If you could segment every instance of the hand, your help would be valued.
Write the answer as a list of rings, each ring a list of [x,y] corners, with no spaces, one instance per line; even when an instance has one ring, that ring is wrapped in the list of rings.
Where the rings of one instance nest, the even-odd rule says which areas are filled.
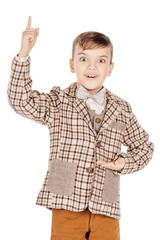
[[[36,41],[39,34],[39,28],[33,29],[35,28],[31,28],[31,16],[29,16],[27,25],[26,30],[22,33],[21,48],[19,53],[19,57],[24,57],[28,56],[31,50],[35,44]]]
[[[108,162],[103,161],[99,160],[98,159],[97,164],[103,166],[103,167],[118,171],[122,170],[125,164],[125,159],[123,157],[119,157],[116,161]]]

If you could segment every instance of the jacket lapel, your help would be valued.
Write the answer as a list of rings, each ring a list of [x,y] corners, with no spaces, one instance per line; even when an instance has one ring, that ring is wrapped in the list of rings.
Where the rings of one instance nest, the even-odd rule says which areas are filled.
[[[80,115],[83,120],[84,120],[95,136],[98,134],[96,132],[92,125],[92,123],[90,119],[89,113],[88,112],[87,107],[83,99],[80,99],[76,98],[73,104],[73,106],[77,111]]]
[[[119,105],[118,101],[109,99],[108,98],[106,108],[103,121],[102,122],[101,129],[100,127],[99,133],[108,127],[109,124],[115,120],[116,116],[120,113],[121,109],[120,104]]]
[[[76,92],[77,82],[74,82],[68,87],[63,90],[67,95],[73,106],[77,111],[81,117],[86,123],[91,130],[95,136],[97,136],[97,132],[95,130],[92,126],[92,125],[89,114],[87,108],[87,107],[83,99],[76,98]],[[115,95],[111,93],[107,88],[106,90],[106,98],[107,102],[104,116],[99,133],[108,127],[108,126],[111,122],[115,120],[116,116],[120,113],[121,109],[119,102]]]
[[[86,123],[95,136],[97,135],[96,131],[95,130],[92,126],[92,122],[91,122],[87,107],[84,100],[82,99],[77,98],[76,95],[77,82],[72,83],[69,87],[68,87],[63,90],[63,92],[67,94],[68,100],[69,98],[70,103],[78,113],[80,116]]]

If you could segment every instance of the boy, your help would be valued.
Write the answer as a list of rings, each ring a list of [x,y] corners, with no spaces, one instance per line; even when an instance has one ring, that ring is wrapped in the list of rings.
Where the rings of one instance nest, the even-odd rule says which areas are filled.
[[[115,95],[103,86],[106,77],[111,75],[114,65],[112,61],[113,47],[109,38],[103,34],[98,32],[86,32],[77,36],[73,43],[72,56],[70,60],[70,66],[71,72],[76,73],[77,78],[77,82],[72,83],[70,86],[63,90],[58,86],[53,87],[49,94],[36,91],[31,89],[32,83],[30,75],[30,59],[29,54],[34,45],[39,34],[39,28],[35,29],[31,28],[31,17],[29,17],[27,27],[22,36],[21,48],[19,54],[13,59],[12,66],[11,79],[8,88],[9,101],[16,112],[40,123],[48,126],[50,133],[50,155],[48,163],[48,169],[45,180],[37,199],[37,204],[44,206],[52,210],[52,227],[51,240],[78,240],[88,238],[91,240],[116,240],[120,239],[120,231],[119,227],[120,213],[120,175],[127,174],[140,170],[146,166],[152,157],[154,146],[149,140],[149,136],[139,124],[133,112],[129,103]],[[126,153],[121,153],[121,143],[128,147]]]

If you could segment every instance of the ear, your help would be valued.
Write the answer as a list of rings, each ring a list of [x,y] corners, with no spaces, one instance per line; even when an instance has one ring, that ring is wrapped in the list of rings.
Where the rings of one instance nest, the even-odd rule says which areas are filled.
[[[69,61],[70,67],[71,72],[74,73],[75,73],[74,65],[73,60],[74,59],[70,59]]]
[[[111,63],[109,67],[108,76],[110,76],[112,72],[114,65],[114,63]]]

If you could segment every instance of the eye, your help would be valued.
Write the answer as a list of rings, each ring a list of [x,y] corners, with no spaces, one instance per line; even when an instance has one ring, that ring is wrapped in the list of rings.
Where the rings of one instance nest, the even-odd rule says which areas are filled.
[[[98,62],[103,63],[105,63],[105,60],[103,59],[99,59]]]
[[[81,61],[85,62],[86,60],[87,62],[87,58],[85,57],[81,57],[80,60]]]

